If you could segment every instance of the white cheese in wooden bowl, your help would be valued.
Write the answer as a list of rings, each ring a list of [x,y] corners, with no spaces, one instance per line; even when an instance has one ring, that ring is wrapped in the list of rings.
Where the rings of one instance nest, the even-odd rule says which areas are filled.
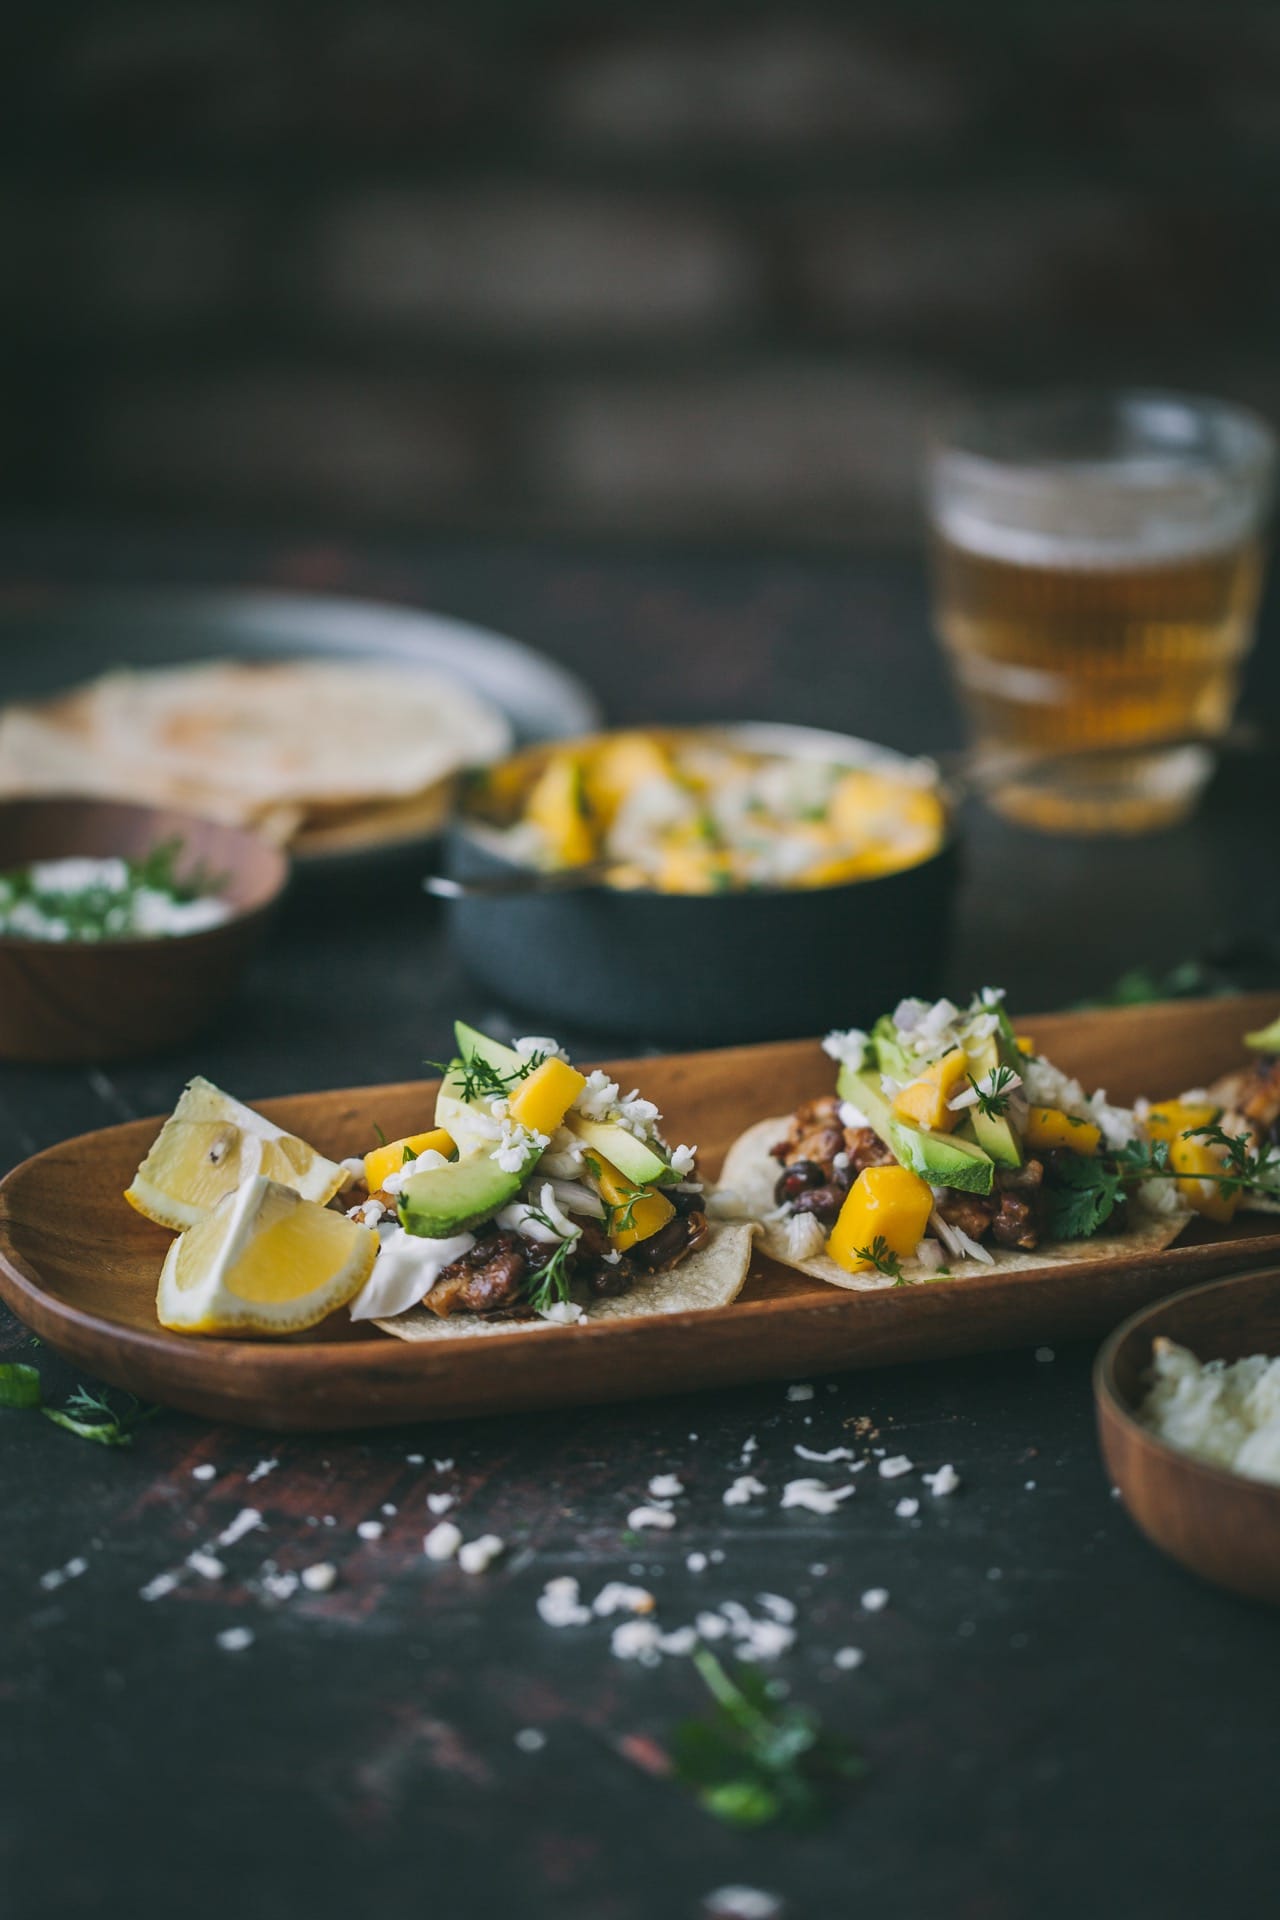
[[[1162,1336],[1154,1341],[1150,1387],[1139,1409],[1139,1419],[1165,1442],[1210,1464],[1280,1486],[1280,1358],[1258,1354],[1229,1363],[1218,1358],[1203,1364],[1190,1350]]]

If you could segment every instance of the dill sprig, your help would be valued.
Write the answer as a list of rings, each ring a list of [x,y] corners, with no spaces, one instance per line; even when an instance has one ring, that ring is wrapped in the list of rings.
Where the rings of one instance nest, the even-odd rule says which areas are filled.
[[[525,1287],[525,1298],[536,1313],[547,1312],[552,1306],[570,1301],[570,1267],[573,1253],[580,1237],[580,1229],[568,1238],[562,1239],[548,1260],[542,1265],[528,1274]],[[552,1232],[558,1233],[558,1229],[545,1211],[531,1204],[527,1204],[527,1215]]]
[[[493,1100],[507,1097],[511,1090],[545,1062],[547,1055],[541,1051],[535,1051],[522,1059],[518,1067],[505,1074],[477,1052],[456,1056],[448,1063],[428,1059],[424,1064],[435,1069],[442,1078],[456,1076],[459,1082],[461,1099],[469,1104],[480,1098]]]
[[[117,1410],[104,1393],[79,1385],[68,1398],[64,1408],[52,1408],[45,1404],[38,1370],[21,1362],[0,1366],[0,1407],[39,1411],[51,1422],[78,1437],[111,1448],[132,1446],[135,1429],[161,1412],[160,1406],[146,1406],[130,1393],[123,1396],[126,1404]]]

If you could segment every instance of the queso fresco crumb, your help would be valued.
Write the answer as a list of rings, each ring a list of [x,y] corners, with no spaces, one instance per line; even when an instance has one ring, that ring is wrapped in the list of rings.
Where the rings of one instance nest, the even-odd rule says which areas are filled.
[[[1209,1463],[1258,1480],[1280,1485],[1280,1357],[1255,1355],[1229,1363],[1220,1359],[1202,1363],[1191,1351],[1164,1337],[1154,1341],[1150,1388],[1140,1408],[1140,1418],[1164,1441]]]
[[[200,872],[180,881],[176,870],[182,842],[173,840],[157,847],[141,861],[116,857],[73,857],[36,861],[0,875],[0,933],[49,942],[95,942],[125,938],[174,937],[202,931],[226,921],[231,909],[218,893],[218,884]]]

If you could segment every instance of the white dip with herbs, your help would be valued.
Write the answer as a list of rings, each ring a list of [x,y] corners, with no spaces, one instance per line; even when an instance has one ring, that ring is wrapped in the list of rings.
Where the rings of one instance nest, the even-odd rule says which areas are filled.
[[[1207,1462],[1254,1479],[1280,1485],[1280,1359],[1258,1354],[1230,1363],[1218,1359],[1202,1364],[1191,1351],[1165,1338],[1157,1338],[1153,1346],[1152,1384],[1138,1412],[1143,1423],[1169,1444]]]
[[[182,936],[224,923],[231,909],[200,873],[185,882],[176,875],[177,842],[169,842],[138,861],[78,856],[32,862],[29,866],[0,874],[0,933],[51,942],[96,941],[125,938]]]

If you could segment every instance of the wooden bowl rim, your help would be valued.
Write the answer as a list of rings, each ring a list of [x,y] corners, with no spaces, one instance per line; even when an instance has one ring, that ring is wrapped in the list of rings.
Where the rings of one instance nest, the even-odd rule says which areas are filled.
[[[42,955],[105,953],[125,955],[155,952],[216,941],[273,908],[290,880],[291,864],[285,851],[251,829],[175,807],[165,807],[89,794],[58,793],[0,796],[0,825],[11,808],[54,812],[67,806],[111,808],[139,819],[165,820],[181,828],[182,822],[203,829],[213,829],[227,837],[229,857],[242,859],[248,847],[267,856],[268,871],[255,897],[230,910],[226,918],[215,925],[185,933],[162,935],[128,935],[100,941],[51,941],[0,931],[0,951]]]
[[[1235,1285],[1271,1278],[1280,1288],[1280,1266],[1272,1265],[1212,1280],[1168,1296],[1130,1316],[1108,1335],[1095,1358],[1092,1373],[1094,1396],[1099,1413],[1118,1422],[1134,1442],[1161,1461],[1162,1465],[1201,1479],[1209,1488],[1268,1500],[1280,1507],[1280,1486],[1218,1466],[1170,1443],[1141,1422],[1121,1391],[1115,1376],[1116,1354],[1128,1338],[1168,1309]]]

